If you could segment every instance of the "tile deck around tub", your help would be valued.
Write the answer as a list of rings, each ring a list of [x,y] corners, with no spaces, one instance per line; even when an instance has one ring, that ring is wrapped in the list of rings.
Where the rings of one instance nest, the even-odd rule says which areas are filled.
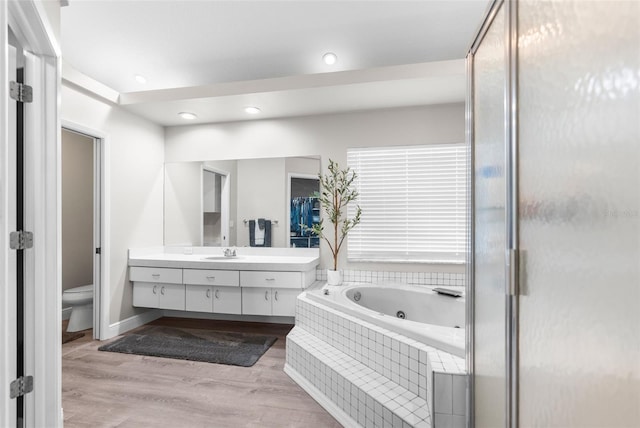
[[[291,368],[310,381],[319,390],[360,425],[364,427],[403,427],[431,428],[431,418],[426,401],[356,360],[302,329],[296,326],[287,337],[287,360]]]
[[[393,421],[388,424],[379,424],[374,410],[373,419],[369,420],[365,408],[363,416],[358,413],[359,405],[353,408],[344,404],[345,397],[331,389],[321,392],[339,406],[346,405],[344,410],[349,416],[355,411],[355,422],[364,427],[402,427],[439,425],[438,421],[456,428],[464,416],[466,393],[466,371],[464,359],[424,344],[309,299],[303,294],[297,300],[296,326],[290,335],[291,353],[287,352],[287,364],[295,368],[311,359],[319,368],[304,368],[300,374],[319,389],[326,388],[327,383],[337,382],[341,389],[345,381],[366,398],[354,397],[357,402],[371,400],[381,404],[383,421]],[[405,397],[410,403],[423,405],[428,418],[419,419],[424,415],[402,406],[396,397]],[[382,406],[381,399],[395,397],[387,406]],[[382,386],[388,388],[385,393],[378,392]],[[383,417],[388,410],[388,419]],[[305,345],[296,343],[302,340]],[[393,420],[395,414],[399,419]]]

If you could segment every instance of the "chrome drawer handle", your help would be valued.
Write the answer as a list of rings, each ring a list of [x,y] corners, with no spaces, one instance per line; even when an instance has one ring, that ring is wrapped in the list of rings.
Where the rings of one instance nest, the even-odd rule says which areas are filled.
[[[209,298],[210,298],[211,292],[210,288],[209,290],[208,288],[206,292],[206,297]]]
[[[157,278],[161,277],[159,276],[161,275],[157,273],[153,273],[152,276],[152,277]]]
[[[271,281],[275,281],[275,278],[267,278],[264,280],[271,282]]]
[[[215,299],[219,299],[219,291],[217,288],[215,291]]]
[[[209,280],[213,280],[211,281],[215,280],[215,276],[209,276],[205,277]]]

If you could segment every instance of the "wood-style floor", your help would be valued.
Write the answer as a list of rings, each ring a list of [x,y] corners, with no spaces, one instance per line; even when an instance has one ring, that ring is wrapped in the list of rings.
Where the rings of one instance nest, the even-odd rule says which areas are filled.
[[[279,338],[252,368],[105,352],[96,349],[106,342],[91,340],[91,330],[82,338],[62,345],[62,400],[65,428],[84,427],[235,427],[275,428],[294,427],[341,427],[341,425],[284,373],[285,351],[285,336],[293,326],[288,325],[166,318],[162,318],[150,324],[190,328],[203,328],[224,331],[239,331],[273,335]]]

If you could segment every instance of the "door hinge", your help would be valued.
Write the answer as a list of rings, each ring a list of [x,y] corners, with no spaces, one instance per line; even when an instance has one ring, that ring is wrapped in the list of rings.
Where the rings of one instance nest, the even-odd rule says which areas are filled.
[[[17,250],[21,250],[28,249],[33,247],[33,233],[26,231],[15,231],[10,233],[10,249]]]
[[[11,382],[10,387],[10,398],[12,399],[23,396],[33,391],[33,376],[23,376]]]
[[[10,81],[10,97],[15,100],[19,102],[27,103],[31,103],[33,100],[33,90],[31,86],[13,81]]]
[[[99,255],[101,254],[101,249],[99,246],[97,249],[96,247],[95,253]]]

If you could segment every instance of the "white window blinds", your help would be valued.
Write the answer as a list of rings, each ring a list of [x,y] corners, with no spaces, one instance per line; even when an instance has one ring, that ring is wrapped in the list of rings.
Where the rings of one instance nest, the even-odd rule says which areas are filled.
[[[355,260],[413,261],[432,262],[464,262],[466,233],[467,152],[464,143],[456,144],[436,144],[419,146],[348,149],[348,166],[357,173],[356,185],[359,193],[357,203],[362,209],[361,223],[348,234],[348,258]],[[355,213],[355,204],[348,209],[350,217]]]

